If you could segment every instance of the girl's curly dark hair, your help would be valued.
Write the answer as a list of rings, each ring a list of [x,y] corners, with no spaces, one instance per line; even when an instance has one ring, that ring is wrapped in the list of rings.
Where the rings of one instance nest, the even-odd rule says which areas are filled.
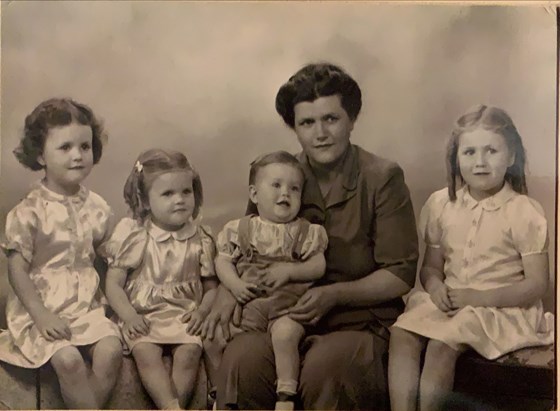
[[[91,127],[92,133],[92,145],[93,161],[96,165],[102,156],[103,144],[107,140],[107,136],[100,121],[96,117],[90,107],[84,104],[79,103],[69,98],[53,98],[42,102],[25,118],[24,134],[19,145],[13,152],[19,162],[25,166],[33,170],[39,170],[45,167],[38,162],[38,157],[43,154],[44,145],[50,129],[56,127],[66,126],[74,122],[83,125]]]

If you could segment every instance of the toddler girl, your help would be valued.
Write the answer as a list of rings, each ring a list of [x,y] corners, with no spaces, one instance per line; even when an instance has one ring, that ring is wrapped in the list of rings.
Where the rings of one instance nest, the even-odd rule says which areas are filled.
[[[0,360],[25,368],[38,368],[50,361],[58,378],[63,399],[68,408],[101,408],[107,400],[118,375],[122,358],[122,350],[118,328],[106,317],[98,274],[93,265],[95,250],[110,233],[111,209],[100,196],[90,191],[81,184],[101,158],[104,135],[103,128],[89,107],[68,98],[43,101],[26,117],[23,139],[14,153],[21,164],[33,170],[44,170],[44,179],[36,183],[28,195],[8,213],[6,225],[6,240],[1,244],[8,257],[8,278],[14,292],[9,293],[6,311],[8,329],[0,333]]]
[[[198,372],[202,348],[200,329],[212,301],[217,282],[214,271],[215,246],[208,230],[196,222],[203,199],[201,179],[182,153],[152,148],[139,156],[124,186],[124,197],[134,217],[120,220],[109,241],[104,244],[102,255],[107,259],[109,267],[106,284],[106,294],[112,307],[118,316],[127,351],[132,353],[144,386],[159,409],[183,409],[190,401]],[[171,376],[164,365],[162,354],[168,350],[173,354]],[[188,317],[187,330],[182,319]]]
[[[257,207],[258,215],[251,215],[229,222],[219,234],[217,244],[219,254],[216,260],[216,270],[221,282],[232,292],[239,304],[243,304],[240,331],[270,331],[276,361],[278,401],[275,409],[293,409],[293,398],[297,392],[300,362],[298,348],[299,343],[304,334],[303,326],[289,318],[286,313],[310,287],[312,281],[321,277],[325,270],[324,252],[328,241],[324,228],[297,217],[301,203],[301,195],[304,182],[304,173],[297,159],[288,153],[281,151],[262,156],[252,163],[249,181],[250,199]],[[235,392],[235,386],[226,388]]]
[[[498,108],[481,105],[459,118],[449,143],[447,156],[448,174],[448,188],[433,193],[422,209],[419,226],[427,246],[420,274],[420,278],[425,291],[415,291],[408,300],[406,309],[393,326],[390,340],[389,383],[391,404],[394,411],[411,410],[435,410],[441,407],[446,395],[452,390],[456,359],[465,349],[472,348],[485,358],[493,359],[523,347],[552,344],[554,338],[552,314],[543,312],[542,299],[549,282],[547,223],[541,206],[527,195],[525,176],[525,152],[519,133],[507,113]],[[424,366],[420,374],[420,353],[426,347]]]

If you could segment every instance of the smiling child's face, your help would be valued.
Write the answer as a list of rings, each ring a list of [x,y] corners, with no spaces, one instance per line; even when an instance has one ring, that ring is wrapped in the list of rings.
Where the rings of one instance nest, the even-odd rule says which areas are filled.
[[[301,197],[304,179],[300,170],[290,164],[273,163],[265,166],[260,169],[256,175],[255,184],[250,186],[250,198],[252,202],[256,204],[260,217],[268,221],[276,223],[286,223],[295,219],[299,211],[301,203]]]
[[[514,162],[515,157],[510,151],[503,136],[494,132],[480,128],[464,133],[459,137],[458,153],[457,157],[462,178],[469,187],[470,194],[477,200],[481,200],[497,193],[502,187],[504,183],[504,178],[507,170]]]

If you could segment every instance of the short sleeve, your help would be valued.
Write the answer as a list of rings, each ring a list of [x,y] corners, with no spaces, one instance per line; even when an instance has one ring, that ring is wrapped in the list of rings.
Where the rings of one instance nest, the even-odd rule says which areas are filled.
[[[522,256],[532,254],[544,253],[548,251],[548,233],[547,222],[542,207],[537,201],[526,196],[519,196],[512,205],[510,212],[510,218],[513,242],[517,250]]]
[[[148,238],[147,230],[131,218],[123,218],[116,226],[112,234],[109,239],[99,246],[98,251],[99,255],[106,260],[109,266],[114,268],[133,269],[138,267],[142,261]]]
[[[19,252],[28,263],[32,262],[34,251],[34,242],[39,222],[39,219],[35,209],[31,206],[27,200],[24,200],[8,213],[6,222],[5,233],[5,238],[2,242],[1,247],[8,256],[11,252]]]
[[[237,220],[233,220],[227,223],[223,228],[218,235],[217,242],[217,251],[220,256],[224,256],[232,260],[238,259],[241,255],[241,251],[238,237],[239,219]]]
[[[427,246],[439,249],[442,235],[442,228],[440,218],[445,206],[449,200],[447,189],[443,189],[431,194],[422,209],[420,215],[418,225],[420,236],[424,241]]]
[[[94,246],[97,250],[103,242],[105,242],[109,239],[115,228],[116,220],[112,209],[106,201],[100,196],[90,191],[90,195],[93,199],[91,206],[96,208],[91,212],[92,223],[94,226],[94,230],[96,233],[94,241]]]
[[[216,272],[214,262],[216,255],[216,248],[215,244],[210,228],[206,226],[199,226],[200,239],[201,237],[202,252],[200,258],[201,273],[201,277],[205,277],[207,278],[216,276]]]
[[[306,238],[302,246],[302,259],[305,260],[314,255],[320,253],[324,253],[327,247],[328,243],[328,237],[325,229],[323,226],[315,224],[311,224]]]

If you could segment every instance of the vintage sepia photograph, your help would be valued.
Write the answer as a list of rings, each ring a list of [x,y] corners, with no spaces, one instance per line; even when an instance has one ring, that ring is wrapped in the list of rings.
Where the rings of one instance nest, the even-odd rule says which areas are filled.
[[[0,1],[0,409],[392,410],[547,411],[557,409],[556,311],[558,172],[559,10],[549,4],[509,5],[464,3],[253,1]]]

